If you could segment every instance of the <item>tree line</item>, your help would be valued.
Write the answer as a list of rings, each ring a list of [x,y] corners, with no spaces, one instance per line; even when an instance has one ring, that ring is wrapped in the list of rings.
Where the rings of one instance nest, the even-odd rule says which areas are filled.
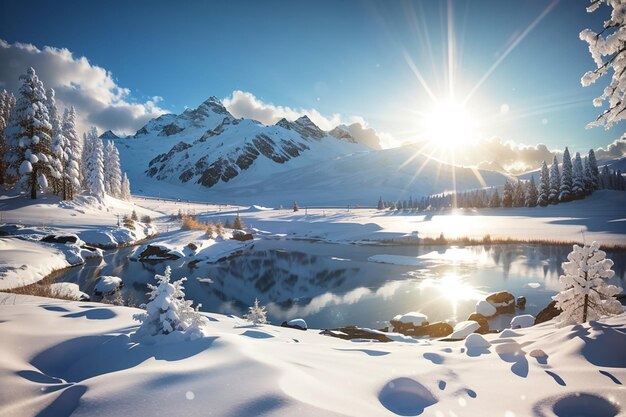
[[[3,89],[0,95],[0,184],[9,187],[19,187],[34,200],[39,193],[49,191],[65,200],[70,200],[83,191],[103,201],[106,194],[126,200],[130,200],[130,183],[126,174],[122,174],[118,149],[111,140],[105,143],[99,138],[95,127],[91,127],[80,139],[76,127],[76,112],[74,107],[66,108],[61,116],[57,107],[54,89],[46,89],[33,68],[29,68],[26,73],[20,76],[21,84],[17,97]]]
[[[599,189],[626,190],[626,182],[620,170],[611,170],[606,164],[600,172],[594,151],[590,151],[583,159],[578,151],[572,159],[566,146],[563,156],[563,162],[560,169],[555,155],[550,167],[543,161],[538,185],[535,181],[534,174],[528,181],[520,180],[506,180],[501,195],[497,188],[438,194],[416,199],[393,201],[384,201],[381,196],[378,201],[377,210],[383,210],[388,209],[400,211],[439,209],[453,207],[462,208],[535,207],[581,199]]]

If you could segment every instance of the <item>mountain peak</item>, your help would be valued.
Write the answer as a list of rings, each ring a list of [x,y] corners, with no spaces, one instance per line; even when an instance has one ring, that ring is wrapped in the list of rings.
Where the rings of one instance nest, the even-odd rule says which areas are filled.
[[[101,139],[119,139],[119,136],[118,136],[110,130],[105,131],[107,132],[102,133],[99,137]]]

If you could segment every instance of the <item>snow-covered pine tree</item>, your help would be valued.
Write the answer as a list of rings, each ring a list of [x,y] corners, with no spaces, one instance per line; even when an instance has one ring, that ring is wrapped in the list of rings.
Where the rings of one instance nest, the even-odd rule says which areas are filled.
[[[584,181],[584,171],[580,154],[581,153],[577,152],[574,159],[573,167],[573,171],[572,194],[573,198],[583,198],[585,194]]]
[[[553,162],[550,168],[550,186],[548,195],[548,199],[551,204],[557,204],[558,202],[559,192],[560,188],[561,180],[556,154],[553,159]]]
[[[594,189],[594,183],[590,166],[589,161],[586,155],[583,160],[583,179],[585,194],[588,195],[592,193]]]
[[[558,279],[565,289],[553,297],[556,302],[556,307],[563,311],[557,318],[561,325],[583,323],[589,320],[596,320],[605,315],[618,314],[623,311],[621,303],[613,297],[620,293],[622,289],[613,285],[607,285],[605,280],[613,277],[614,273],[612,269],[613,261],[607,258],[605,252],[600,250],[596,241],[590,245],[580,246],[574,245],[573,250],[567,257],[568,261],[562,264],[564,274]]]
[[[566,146],[563,156],[562,171],[560,188],[559,201],[563,202],[567,202],[571,199],[572,179],[572,166],[571,157],[568,149]]]
[[[57,195],[62,194],[63,182],[63,175],[64,167],[67,161],[67,154],[64,152],[67,147],[66,141],[63,135],[62,124],[61,118],[58,112],[55,97],[55,90],[51,88],[46,91],[47,100],[46,104],[48,108],[50,122],[52,129],[51,151],[56,157],[53,163],[55,164],[55,169],[60,175],[51,179],[53,192]]]
[[[588,155],[589,162],[589,166],[591,171],[591,175],[593,183],[593,190],[595,190],[599,189],[600,182],[599,177],[599,170],[595,153],[593,149],[590,149]]]
[[[171,267],[167,266],[164,275],[155,274],[157,285],[148,284],[149,290],[149,302],[140,307],[147,309],[145,313],[133,315],[134,320],[141,321],[141,325],[135,334],[135,338],[140,339],[147,336],[167,335],[176,332],[181,332],[188,340],[205,336],[205,327],[207,320],[198,311],[200,304],[196,309],[192,308],[192,301],[185,300],[185,296],[183,284],[186,278],[171,282]]]
[[[6,184],[6,176],[7,162],[4,160],[9,150],[5,136],[5,130],[8,125],[10,116],[12,109],[15,104],[15,98],[12,93],[7,92],[5,89],[0,92],[0,185]]]
[[[131,196],[130,183],[128,177],[126,173],[124,173],[122,178],[121,187],[121,199],[126,200],[124,201],[129,201],[131,200]]]
[[[9,166],[7,172],[16,179],[25,191],[29,192],[31,198],[36,200],[38,191],[42,191],[48,188],[48,183],[61,175],[55,168],[57,166],[56,157],[51,150],[51,139],[52,129],[46,104],[47,97],[43,84],[36,75],[35,70],[31,67],[19,78],[22,82],[14,110],[11,115],[9,126],[6,130],[8,148],[7,159]]]
[[[87,192],[98,199],[100,201],[104,201],[105,195],[104,168],[104,161],[102,140],[98,137],[96,127],[92,127],[85,136],[85,166],[87,170],[84,173],[86,179],[85,183]]]
[[[533,175],[530,180],[528,184],[527,189],[525,204],[526,207],[536,207],[538,199],[538,192]]]
[[[507,180],[505,180],[504,189],[503,188],[502,206],[507,208],[512,207],[513,203],[513,194],[514,192],[512,184]]]
[[[605,100],[608,104],[608,109],[598,116],[594,122],[589,123],[587,127],[603,126],[607,129],[622,120],[626,120],[626,7],[623,0],[592,0],[591,5],[586,8],[589,13],[594,12],[603,2],[611,8],[611,18],[604,21],[603,29],[598,34],[587,28],[580,33],[580,39],[588,43],[590,53],[596,65],[595,69],[584,74],[581,80],[582,85],[586,87],[594,83],[605,74],[612,72],[612,78],[608,86],[603,89],[603,94],[593,100],[593,105],[600,108]]]
[[[493,208],[497,208],[501,206],[501,202],[499,194],[497,189],[496,187],[491,195],[491,196],[489,204],[489,207]]]
[[[105,189],[106,193],[114,197],[119,198],[121,197],[122,176],[120,162],[119,153],[113,141],[107,141],[104,151],[105,158],[107,162],[104,166]]]
[[[384,205],[382,199],[382,197],[379,197],[378,203],[377,206],[377,210],[382,210],[384,209]]]
[[[548,205],[549,199],[548,200],[550,185],[549,186],[550,180],[548,168],[545,159],[542,163],[539,188],[538,192],[537,205],[544,207]]]
[[[76,128],[76,113],[73,106],[68,109],[65,109],[62,122],[62,130],[65,141],[65,153],[67,156],[64,167],[63,199],[73,199],[75,195],[79,193],[81,188],[81,173],[83,149],[83,143],[78,134]]]
[[[264,324],[268,323],[266,316],[266,308],[260,305],[258,298],[255,298],[254,306],[249,307],[249,312],[243,317],[255,325]]]
[[[524,189],[524,187],[521,180],[518,180],[515,185],[513,196],[513,206],[516,207],[523,207],[525,204],[526,197]]]

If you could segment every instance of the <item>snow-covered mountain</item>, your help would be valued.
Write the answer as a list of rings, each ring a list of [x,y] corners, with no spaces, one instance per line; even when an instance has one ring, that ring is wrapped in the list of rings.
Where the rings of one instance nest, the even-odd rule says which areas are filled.
[[[235,119],[216,97],[211,97],[195,109],[188,109],[178,115],[166,114],[150,121],[132,136],[116,139],[120,151],[123,169],[128,171],[135,193],[157,195],[179,198],[210,199],[239,203],[254,203],[271,205],[286,204],[295,200],[311,205],[338,204],[374,204],[380,195],[388,201],[458,189],[478,188],[493,185],[501,185],[505,178],[503,174],[449,166],[420,154],[418,148],[409,146],[387,150],[374,150],[363,144],[350,133],[350,127],[340,126],[328,132],[323,131],[306,116],[293,121],[282,119],[274,125],[265,125],[252,119]]]

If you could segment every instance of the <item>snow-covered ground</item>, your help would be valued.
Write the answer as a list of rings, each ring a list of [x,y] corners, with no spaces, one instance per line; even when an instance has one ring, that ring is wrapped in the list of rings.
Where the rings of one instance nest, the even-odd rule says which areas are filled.
[[[224,416],[391,416],[400,415],[449,416],[623,416],[626,409],[626,358],[622,349],[626,344],[626,314],[582,325],[557,328],[553,322],[457,342],[420,340],[416,343],[347,341],[320,335],[314,330],[303,331],[266,325],[253,328],[239,318],[208,314],[207,337],[186,342],[172,340],[153,345],[131,344],[129,336],[138,325],[131,317],[140,310],[86,302],[73,302],[7,294],[0,294],[0,325],[3,341],[0,346],[0,416],[143,416],[147,415]]]

